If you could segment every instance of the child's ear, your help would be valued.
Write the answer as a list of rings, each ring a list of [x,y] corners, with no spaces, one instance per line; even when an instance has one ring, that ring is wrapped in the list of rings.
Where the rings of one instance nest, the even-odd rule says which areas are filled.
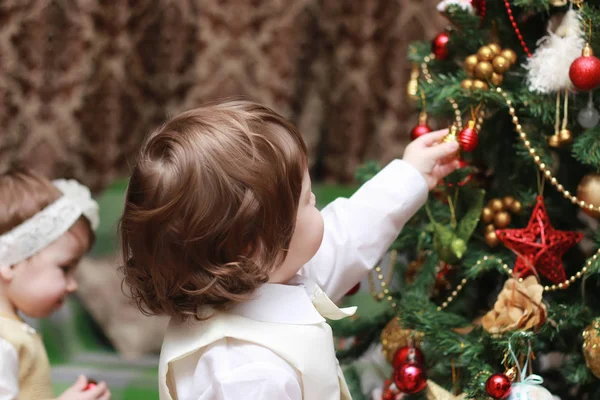
[[[14,270],[14,266],[6,265],[0,265],[0,280],[1,280],[8,283],[9,282],[13,279],[15,274]]]

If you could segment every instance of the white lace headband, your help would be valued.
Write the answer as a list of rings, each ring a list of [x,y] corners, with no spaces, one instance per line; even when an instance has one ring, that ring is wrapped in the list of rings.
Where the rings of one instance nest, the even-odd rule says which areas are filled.
[[[74,223],[83,215],[88,219],[93,230],[96,230],[99,223],[99,208],[97,202],[92,199],[89,189],[74,180],[53,180],[54,185],[64,194],[59,199],[8,232],[0,235],[0,265],[14,265],[28,258],[49,245],[69,230]]]

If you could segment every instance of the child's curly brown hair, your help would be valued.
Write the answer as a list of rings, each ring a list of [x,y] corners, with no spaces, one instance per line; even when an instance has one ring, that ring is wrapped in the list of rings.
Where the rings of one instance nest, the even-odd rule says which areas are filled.
[[[220,311],[249,298],[255,289],[268,281],[269,274],[283,261],[294,230],[303,177],[307,167],[307,150],[301,135],[291,123],[270,109],[248,101],[230,101],[184,112],[168,121],[145,140],[130,180],[123,214],[120,223],[125,280],[140,309],[146,313],[199,318],[198,308],[206,305]]]

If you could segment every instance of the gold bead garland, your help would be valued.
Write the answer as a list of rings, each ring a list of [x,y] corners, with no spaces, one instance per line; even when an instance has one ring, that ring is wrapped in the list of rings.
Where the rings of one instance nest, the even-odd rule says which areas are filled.
[[[546,164],[542,162],[537,150],[533,147],[527,137],[527,135],[519,121],[512,103],[508,96],[508,94],[498,87],[495,90],[503,96],[509,109],[509,113],[512,117],[512,121],[518,134],[534,161],[545,178],[567,199],[581,208],[593,212],[600,212],[600,206],[589,203],[582,200],[565,189],[563,185],[558,182]]]
[[[380,283],[382,291],[378,293],[375,289],[374,279],[371,272],[368,276],[369,286],[371,294],[375,300],[380,301],[385,298],[389,301],[393,308],[397,308],[397,304],[394,300],[390,293],[389,287],[391,283],[393,275],[394,269],[395,264],[397,259],[397,251],[393,250],[390,254],[390,268],[386,278],[384,279],[381,266],[377,266],[374,270],[376,276]]]
[[[565,289],[582,277],[586,274],[594,261],[597,261],[600,254],[600,249],[598,249],[596,253],[592,256],[578,272],[559,284],[547,285],[543,287],[544,292],[550,292]],[[443,304],[437,307],[438,312],[445,309],[455,298],[459,292],[463,289],[467,279],[463,278],[461,282]],[[484,256],[483,258],[477,261],[476,265],[480,265],[484,262],[491,261],[489,260],[495,261],[502,266],[503,270],[507,272],[509,275],[513,275],[513,270],[501,259],[496,257]],[[523,278],[518,278],[519,282],[523,282]]]

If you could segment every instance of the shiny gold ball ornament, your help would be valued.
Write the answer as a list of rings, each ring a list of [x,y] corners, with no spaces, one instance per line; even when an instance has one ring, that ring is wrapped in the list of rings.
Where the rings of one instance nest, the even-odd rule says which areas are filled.
[[[485,243],[492,248],[497,246],[498,245],[500,241],[498,237],[497,236],[495,231],[490,231],[492,232],[487,232],[484,237]]]
[[[495,232],[496,228],[493,224],[489,224],[485,226],[484,231],[485,233],[494,232]]]
[[[578,186],[577,191],[577,197],[586,203],[591,204],[595,206],[600,206],[600,174],[596,173],[592,173],[583,177]],[[600,212],[592,210],[590,210],[586,207],[582,207],[582,209],[586,214],[596,218],[600,217]]]
[[[488,84],[481,80],[477,79],[473,81],[473,89],[478,90],[488,90],[489,88]]]
[[[501,74],[505,73],[509,69],[510,65],[509,61],[501,55],[498,55],[493,58],[492,63],[493,68],[496,73]]]
[[[493,73],[492,74],[490,80],[494,86],[499,86],[502,84],[503,80],[503,75],[495,72]]]
[[[473,87],[473,80],[471,79],[464,79],[461,83],[461,87],[466,90],[471,90]]]
[[[502,199],[504,206],[508,209],[510,209],[513,204],[514,204],[516,200],[514,197],[510,196],[506,196]]]
[[[504,204],[502,200],[497,198],[495,199],[491,199],[488,203],[488,207],[489,207],[495,212],[499,212],[504,210]]]
[[[494,71],[493,67],[491,63],[487,61],[481,61],[476,65],[475,70],[475,75],[478,79],[485,80],[489,79]]]
[[[583,342],[582,349],[586,363],[587,368],[598,378],[600,378],[600,337],[599,335],[600,323],[599,319],[595,319],[589,326],[585,328],[582,335],[583,337]]]
[[[482,209],[482,213],[481,218],[482,219],[484,223],[490,223],[494,218],[494,211],[490,208],[492,207],[485,207]]]
[[[382,351],[384,356],[389,363],[392,363],[395,354],[399,348],[405,347],[411,345],[418,347],[423,339],[423,334],[410,329],[402,328],[400,319],[396,316],[386,325],[382,331],[381,335]]]
[[[561,129],[558,135],[559,143],[561,145],[565,145],[571,143],[572,139],[572,135],[571,131],[565,128],[566,129]]]
[[[500,45],[496,43],[492,43],[487,45],[492,51],[494,55],[498,55],[501,53],[502,49]]]
[[[490,61],[493,59],[494,55],[494,51],[488,46],[482,46],[477,53],[478,59],[481,61]]]
[[[510,65],[514,65],[516,63],[517,59],[517,54],[511,49],[503,49],[500,54],[501,56],[507,60],[510,64]]]
[[[501,229],[505,228],[509,225],[511,221],[511,217],[509,213],[505,211],[501,211],[496,214],[494,218],[494,224],[497,228]]]
[[[522,205],[520,201],[515,200],[513,204],[510,207],[510,211],[514,214],[518,214],[520,213],[522,209]]]
[[[548,136],[547,142],[548,140],[548,145],[553,148],[559,148],[561,144],[560,141],[559,135],[556,134],[549,137]]]
[[[479,61],[477,55],[471,55],[467,57],[466,58],[464,62],[464,67],[467,72],[471,75],[474,73],[475,68]]]

